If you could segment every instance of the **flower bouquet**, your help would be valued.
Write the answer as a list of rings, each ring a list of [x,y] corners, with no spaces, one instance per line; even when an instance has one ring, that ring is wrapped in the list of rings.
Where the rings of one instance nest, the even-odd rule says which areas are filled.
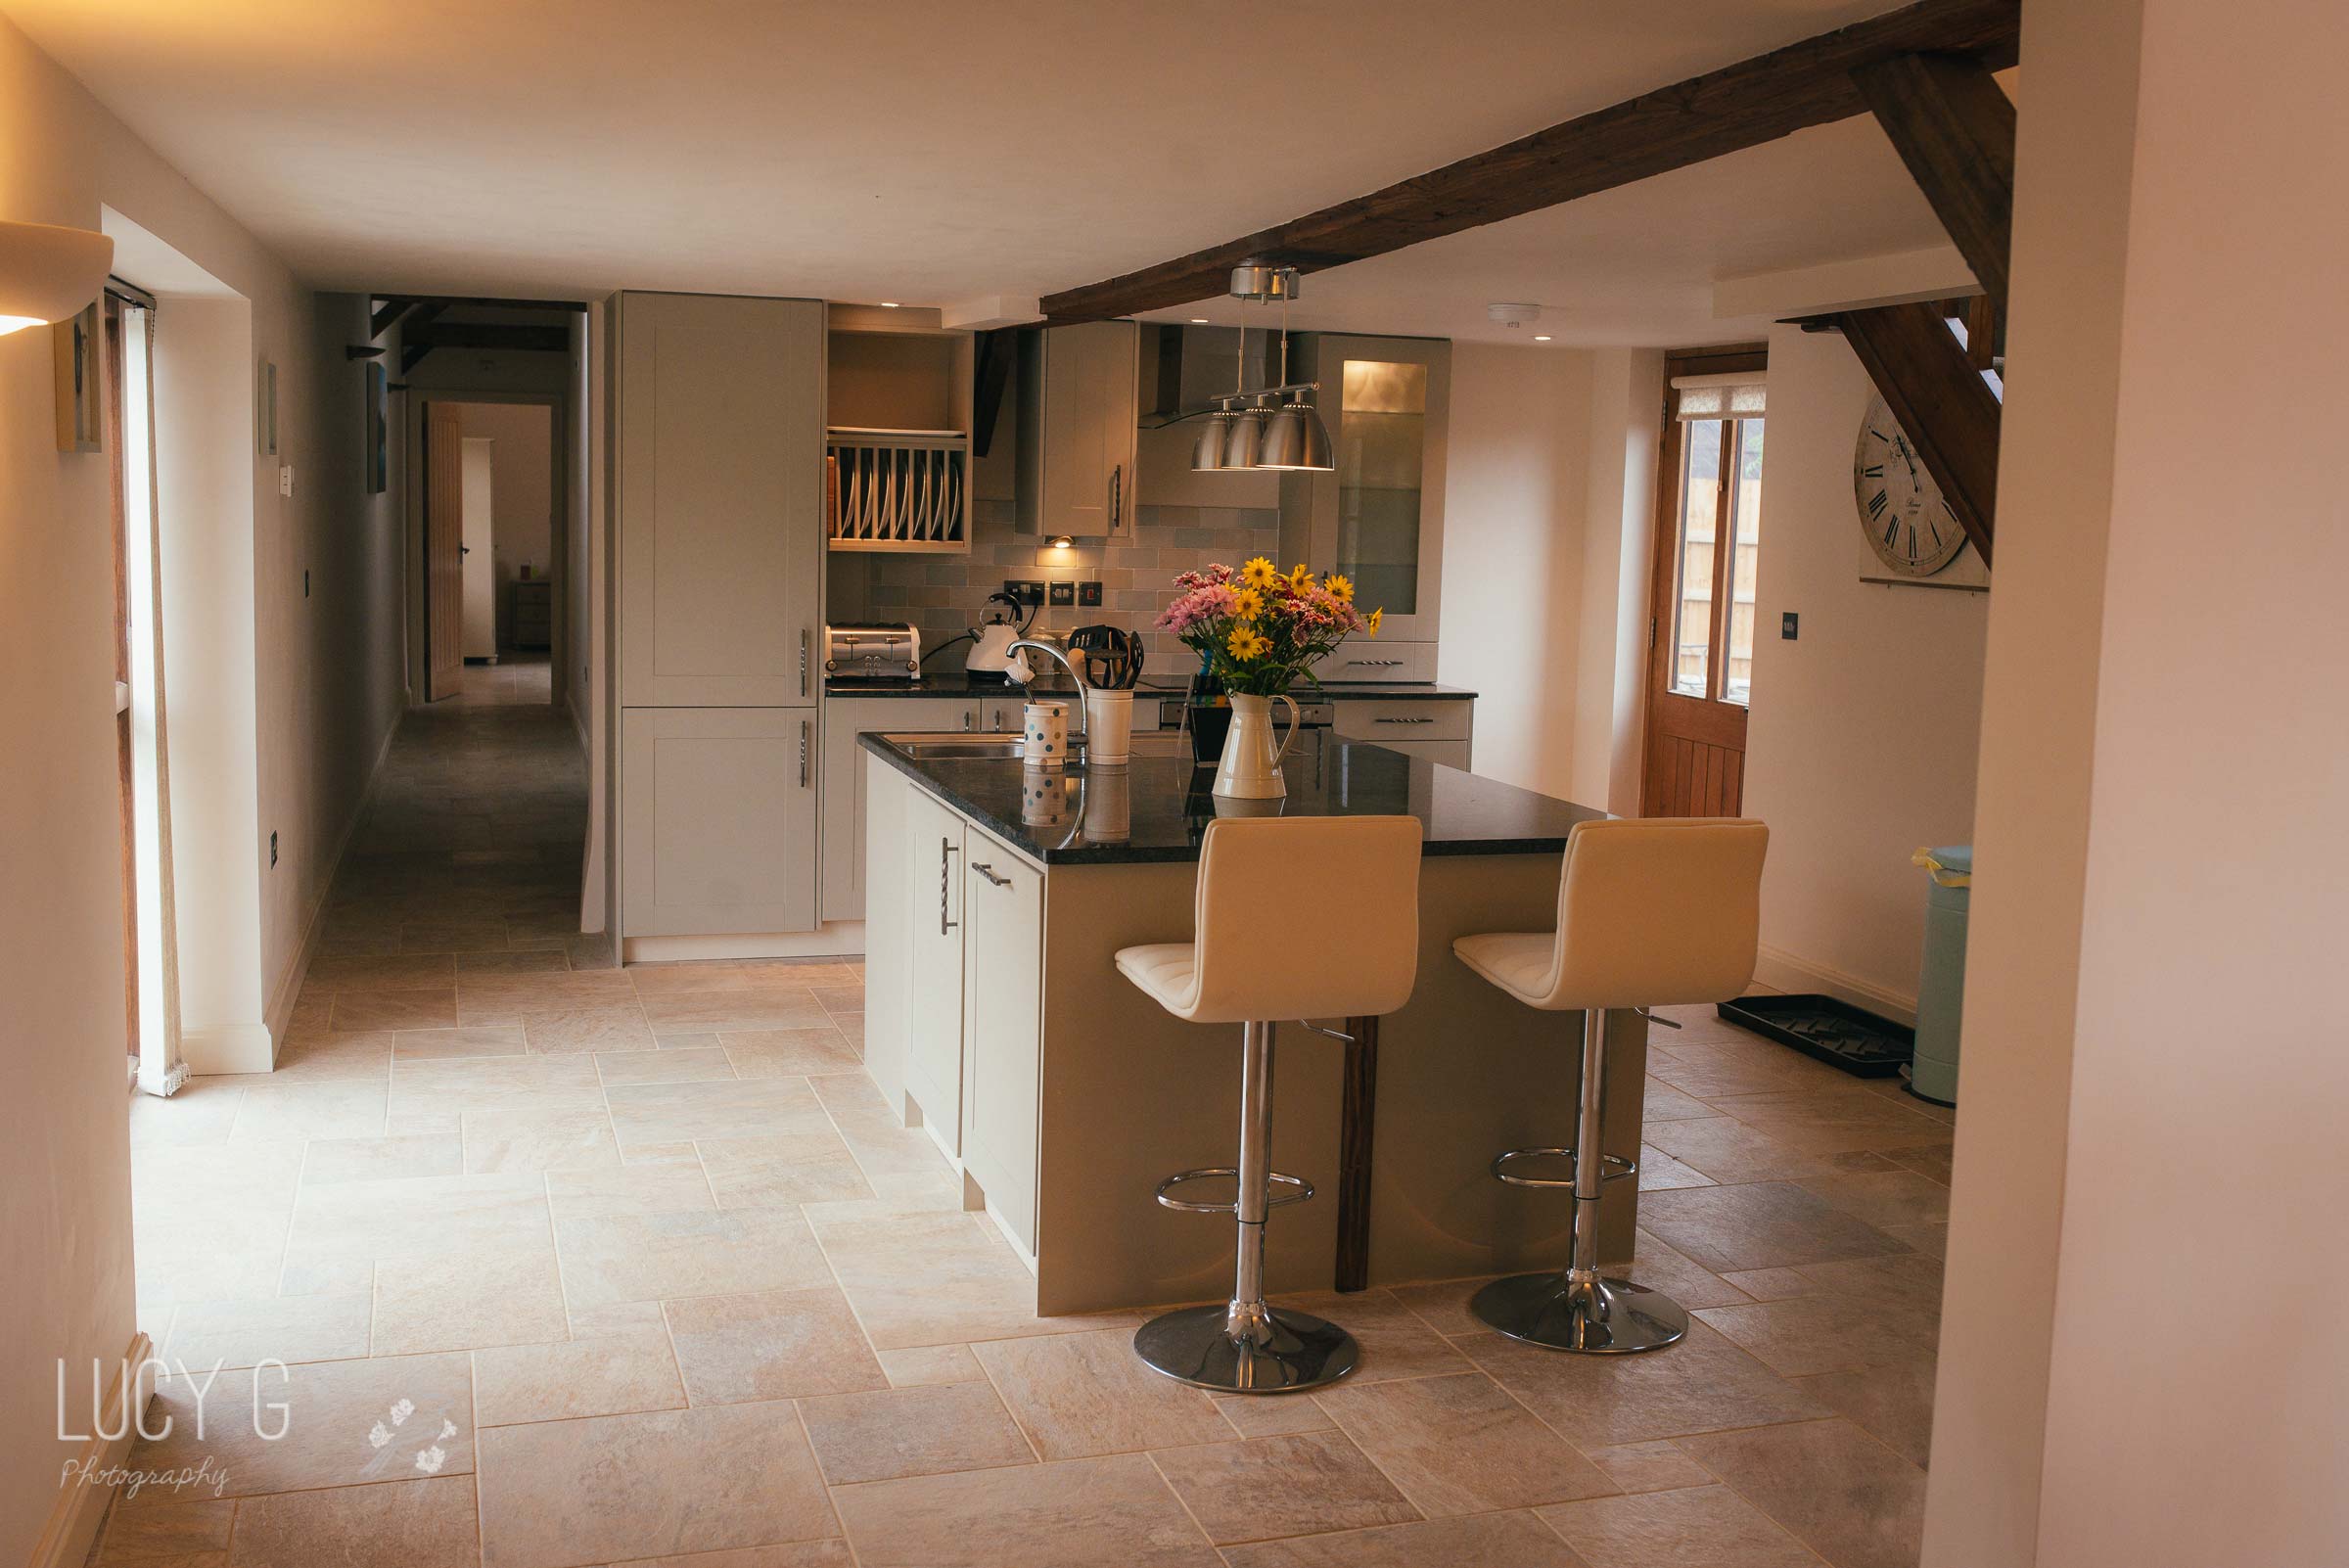
[[[1375,637],[1383,615],[1377,608],[1365,615],[1355,605],[1353,583],[1334,573],[1318,580],[1303,564],[1284,576],[1265,557],[1255,557],[1236,570],[1220,564],[1176,576],[1181,592],[1155,623],[1201,655],[1200,685],[1228,692],[1233,723],[1223,741],[1215,793],[1252,799],[1277,798],[1283,792],[1271,739],[1269,705],[1275,700],[1292,703],[1287,689],[1301,677],[1313,682],[1312,667],[1356,632]]]

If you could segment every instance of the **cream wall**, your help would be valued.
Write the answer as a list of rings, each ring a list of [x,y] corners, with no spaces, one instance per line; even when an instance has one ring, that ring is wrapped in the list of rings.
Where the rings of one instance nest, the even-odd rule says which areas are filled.
[[[1756,641],[1743,807],[1773,829],[1763,893],[1763,979],[1787,990],[1822,990],[1897,1015],[1912,1014],[1922,935],[1923,879],[1908,862],[1915,848],[1971,840],[1987,602],[1982,594],[1864,584],[1851,484],[1852,446],[1872,387],[1841,338],[1777,327],[1771,336],[1762,546],[1758,565]],[[1799,639],[1780,640],[1781,613],[1800,614]]]
[[[89,1364],[123,1357],[134,1336],[112,664],[112,571],[107,460],[54,450],[49,334],[37,329],[0,339],[0,657],[17,677],[0,684],[0,731],[18,738],[0,771],[0,856],[9,895],[0,904],[0,1064],[11,1089],[0,1112],[0,1255],[11,1259],[0,1307],[15,1352],[0,1368],[0,1560],[24,1561],[55,1505],[62,1447],[55,1432],[59,1360],[68,1362],[68,1429],[86,1432]],[[216,815],[175,825],[178,843],[213,832],[253,847],[241,865],[260,929],[235,981],[245,1025],[290,968],[309,891],[323,885],[325,856],[357,799],[348,786],[392,710],[379,692],[325,714],[345,688],[305,670],[319,637],[381,635],[362,585],[346,582],[302,601],[297,563],[334,562],[366,528],[364,513],[298,481],[324,467],[315,400],[346,367],[322,361],[310,300],[289,272],[6,23],[0,20],[0,217],[100,228],[110,208],[161,238],[244,300],[250,340],[221,379],[234,385],[217,448],[218,497],[249,516],[244,553],[219,564],[241,572],[252,649],[220,702],[250,712],[251,747],[234,735],[215,755],[225,803]],[[283,503],[251,436],[254,357],[279,364],[283,438],[298,471],[297,497]],[[195,690],[169,674],[173,791],[202,769]],[[191,495],[161,498],[167,585],[176,527],[187,527]],[[281,830],[280,865],[271,874],[259,850],[270,825]],[[249,766],[255,786],[237,801],[235,773]],[[240,328],[213,322],[235,346]],[[303,728],[303,703],[321,722]]]
[[[1998,515],[1998,585],[1989,602],[1968,963],[1948,1263],[1925,1535],[1927,1568],[2025,1568],[2035,1562],[2067,1147],[2109,525],[2138,83],[2137,0],[2034,0],[2023,64],[2035,89],[2021,109]],[[2171,1149],[2201,1176],[2239,1151],[2187,1136]],[[2156,1278],[2191,1232],[2176,1227],[2145,1263],[2141,1284]],[[2135,1093],[2138,1070],[2129,1064],[2103,1080],[2106,1093]],[[2047,1557],[2048,1568],[2095,1568],[2106,1558]],[[2235,1561],[2225,1552],[2197,1559],[2157,1550],[2143,1561]],[[2198,572],[2212,552],[2198,546],[2187,554]],[[2137,1210],[2150,1195],[2131,1192],[2120,1207]]]
[[[1610,348],[1593,351],[1585,537],[1577,664],[1575,728],[1571,798],[1627,816],[1638,812],[1644,722],[1647,605],[1654,521],[1654,492],[1662,408],[1664,356],[1661,351]]]
[[[2343,115],[2338,62],[2349,52],[2349,11],[2279,0],[2226,6],[2146,5],[2142,18],[2087,846],[2075,1041],[2037,1561],[2049,1568],[2150,1563],[2335,1564],[2349,1554],[2349,1350],[2339,1332],[2349,1294],[2339,1205],[2349,1173],[2341,1130],[2349,1084],[2339,993],[2349,823],[2349,699],[2332,646],[2349,570],[2337,419],[2293,372],[2349,337],[2339,259],[2349,248],[2349,211],[2320,196],[2349,187],[2349,115]],[[2104,49],[2126,50],[2130,31],[2099,7]]]
[[[1445,520],[1439,680],[1476,690],[1474,771],[1522,787],[1563,796],[1574,786],[1578,658],[1581,644],[1586,509],[1589,503],[1592,357],[1589,352],[1455,343],[1452,353]]]

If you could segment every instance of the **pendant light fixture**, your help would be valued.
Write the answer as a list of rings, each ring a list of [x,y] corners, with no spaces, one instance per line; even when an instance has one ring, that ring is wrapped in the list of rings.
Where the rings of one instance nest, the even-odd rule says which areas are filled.
[[[0,222],[0,335],[73,317],[99,294],[111,266],[115,248],[113,239],[102,233],[77,228],[17,222]]]
[[[1318,383],[1288,384],[1286,304],[1298,295],[1299,272],[1293,267],[1252,263],[1233,268],[1228,292],[1237,300],[1281,303],[1281,385],[1250,392],[1246,387],[1245,321],[1241,324],[1235,392],[1217,399],[1219,407],[1184,416],[1208,421],[1194,445],[1193,472],[1259,471],[1328,471],[1334,469],[1333,447],[1324,422],[1305,393],[1317,391]]]

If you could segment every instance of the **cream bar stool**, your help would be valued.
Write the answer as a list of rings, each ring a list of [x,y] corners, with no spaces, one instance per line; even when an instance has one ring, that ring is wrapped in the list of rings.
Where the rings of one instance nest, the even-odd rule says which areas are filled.
[[[1572,1188],[1575,1197],[1570,1267],[1564,1271],[1511,1276],[1487,1285],[1470,1303],[1475,1316],[1505,1335],[1564,1351],[1622,1353],[1658,1349],[1683,1337],[1688,1314],[1668,1297],[1626,1280],[1600,1277],[1597,1266],[1598,1206],[1604,1182],[1635,1175],[1636,1161],[1601,1153],[1606,1009],[1723,1001],[1739,995],[1751,981],[1757,957],[1759,885],[1769,834],[1760,821],[1713,818],[1583,821],[1572,829],[1565,848],[1556,931],[1469,935],[1454,941],[1454,953],[1476,973],[1531,1007],[1583,1013],[1582,1073],[1575,1147],[1510,1150],[1493,1161],[1494,1176],[1514,1185]],[[1511,1162],[1543,1155],[1572,1159],[1572,1181],[1541,1179],[1511,1172]]]
[[[1411,994],[1416,973],[1421,825],[1415,816],[1377,817],[1218,819],[1206,829],[1199,866],[1194,942],[1132,946],[1115,954],[1120,971],[1172,1014],[1194,1023],[1242,1024],[1243,1047],[1238,1165],[1180,1173],[1158,1185],[1157,1202],[1186,1212],[1234,1213],[1238,1230],[1235,1285],[1228,1304],[1176,1311],[1154,1318],[1136,1331],[1135,1352],[1153,1369],[1186,1383],[1222,1391],[1271,1393],[1320,1386],[1345,1376],[1357,1363],[1353,1336],[1319,1317],[1267,1305],[1262,1284],[1267,1209],[1312,1197],[1313,1189],[1299,1177],[1271,1173],[1267,1163],[1273,1062],[1273,1020],[1382,1015],[1399,1009]],[[1234,1203],[1201,1203],[1174,1198],[1173,1188],[1208,1176],[1237,1178]],[[1272,1184],[1292,1189],[1274,1199]]]

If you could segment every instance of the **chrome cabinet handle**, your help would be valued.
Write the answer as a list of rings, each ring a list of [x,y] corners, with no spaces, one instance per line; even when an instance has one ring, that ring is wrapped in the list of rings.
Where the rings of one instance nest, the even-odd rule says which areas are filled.
[[[1123,464],[1114,466],[1111,484],[1110,512],[1110,528],[1113,532],[1118,529],[1122,521],[1122,480]]]
[[[810,632],[804,626],[800,633],[799,671],[801,696],[808,695],[809,656]]]
[[[1399,659],[1353,659],[1348,661],[1349,667],[1375,668],[1398,668],[1405,662]]]
[[[949,858],[957,850],[948,839],[942,837],[941,884],[940,904],[940,930],[942,936],[947,935],[958,923],[948,919],[950,876]]]
[[[811,720],[803,720],[800,727],[799,758],[800,787],[806,788],[810,781],[810,761]]]
[[[1384,724],[1422,725],[1431,723],[1435,721],[1432,717],[1419,716],[1415,717],[1377,717],[1374,722]]]
[[[975,729],[977,715],[976,710],[965,710],[962,716],[963,720],[962,727],[964,731],[969,732]]]
[[[987,879],[990,883],[998,888],[1011,886],[1011,878],[996,876],[990,865],[984,863],[972,862],[971,869]]]

